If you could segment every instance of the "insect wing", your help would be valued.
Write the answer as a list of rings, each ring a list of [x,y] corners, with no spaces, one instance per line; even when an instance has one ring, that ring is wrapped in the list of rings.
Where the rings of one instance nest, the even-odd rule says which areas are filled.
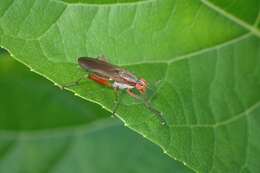
[[[126,82],[135,84],[138,80],[136,76],[129,72],[123,69],[119,71],[119,76],[126,81]]]
[[[137,77],[136,77],[132,74],[126,70],[115,65],[109,63],[105,61],[97,59],[97,58],[84,57],[80,57],[78,60],[79,65],[84,69],[85,69],[91,73],[94,73],[100,76],[103,76],[116,81],[123,83],[131,83],[133,84],[137,82]]]
[[[107,77],[112,78],[114,76],[118,76],[119,70],[120,72],[119,67],[116,66],[109,63],[105,61],[94,58],[86,57],[80,57],[78,60],[79,65],[84,69],[92,73],[94,73],[98,75]]]

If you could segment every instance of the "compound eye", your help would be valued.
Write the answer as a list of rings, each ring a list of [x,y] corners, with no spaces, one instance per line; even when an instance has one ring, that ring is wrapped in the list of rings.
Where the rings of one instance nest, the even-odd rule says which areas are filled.
[[[136,89],[141,90],[143,89],[143,85],[139,83],[136,84]]]
[[[145,81],[142,77],[140,80],[140,82],[144,87],[148,85],[147,84],[146,79]]]
[[[141,83],[137,83],[136,86],[135,86],[138,91],[142,94],[144,94],[146,90],[146,87]]]

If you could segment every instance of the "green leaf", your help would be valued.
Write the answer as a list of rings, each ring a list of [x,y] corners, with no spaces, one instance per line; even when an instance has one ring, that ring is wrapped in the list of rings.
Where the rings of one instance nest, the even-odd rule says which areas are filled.
[[[1,85],[0,95],[1,99],[0,110],[0,172],[8,172],[17,173],[24,172],[28,173],[43,172],[53,172],[57,173],[74,172],[108,173],[117,172],[141,173],[146,172],[176,172],[187,173],[193,172],[178,162],[171,159],[162,153],[159,148],[121,125],[116,119],[106,118],[111,114],[95,104],[80,99],[67,92],[62,92],[40,77],[32,73],[28,69],[9,58],[8,54],[0,53],[0,87]]]
[[[258,0],[238,1],[211,1],[203,0],[199,1],[189,0],[182,1],[174,0],[152,0],[131,2],[125,1],[106,1],[102,4],[97,1],[80,1],[80,3],[71,3],[55,0],[44,1],[32,0],[24,2],[16,0],[2,0],[0,4],[0,44],[11,52],[15,58],[27,65],[34,71],[59,84],[70,82],[82,77],[85,73],[78,68],[77,57],[86,56],[96,57],[103,54],[107,56],[110,62],[124,67],[152,83],[162,80],[151,102],[163,113],[168,126],[162,126],[159,120],[141,104],[130,102],[126,95],[123,96],[123,103],[117,112],[121,119],[131,128],[161,146],[170,156],[180,160],[199,172],[260,172],[259,163],[260,159],[259,132],[260,91],[260,41],[259,18],[260,5]],[[92,81],[87,80],[79,87],[69,88],[74,92],[84,98],[100,104],[111,111],[114,95],[113,91],[96,84]]]
[[[25,70],[23,66],[17,64],[14,60],[10,59],[8,53],[2,54],[0,68],[0,77],[1,79],[0,84],[1,88],[0,95],[2,103],[0,106],[1,113],[0,120],[0,128],[8,130],[29,130],[51,128],[55,128],[60,126],[67,127],[79,125],[84,125],[93,123],[93,122],[108,118],[109,114],[100,108],[101,107],[93,103],[86,102],[86,103],[79,98],[74,98],[72,93],[63,92],[49,82],[43,81],[43,78],[32,74],[29,69]],[[12,118],[9,118],[11,114]]]

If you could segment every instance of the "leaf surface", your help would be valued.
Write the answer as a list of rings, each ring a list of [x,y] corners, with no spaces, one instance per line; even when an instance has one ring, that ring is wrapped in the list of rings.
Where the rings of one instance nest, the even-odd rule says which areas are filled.
[[[129,100],[123,95],[123,103],[117,112],[119,117],[132,129],[145,136],[160,146],[171,156],[185,163],[199,172],[259,172],[259,133],[260,65],[259,17],[260,1],[256,0],[227,2],[223,1],[166,0],[162,1],[157,0],[137,1],[133,2],[125,1],[106,1],[102,4],[97,1],[88,1],[66,2],[55,0],[44,1],[34,0],[23,2],[16,0],[5,0],[0,2],[0,35],[1,45],[9,50],[15,58],[26,64],[35,71],[58,84],[63,84],[76,80],[86,74],[78,68],[77,58],[83,56],[95,57],[106,54],[110,62],[124,67],[152,83],[161,80],[152,101],[156,108],[162,111],[168,126],[161,126],[159,120],[141,105]],[[79,87],[69,88],[74,92],[86,99],[98,103],[111,110],[113,103],[114,95],[113,91],[87,80]]]
[[[115,119],[107,118],[110,113],[100,108],[100,106],[73,96],[71,93],[63,92],[58,89],[42,78],[37,75],[32,73],[23,66],[10,58],[8,54],[2,54],[0,48],[0,83],[1,87],[0,94],[1,99],[0,110],[0,172],[7,172],[18,173],[23,172],[30,173],[41,172],[66,173],[72,172],[81,173],[85,172],[100,173],[109,172],[107,173],[122,172],[136,173],[151,172],[171,172],[190,173],[190,170],[180,163],[163,154],[159,148],[153,144],[125,127]]]

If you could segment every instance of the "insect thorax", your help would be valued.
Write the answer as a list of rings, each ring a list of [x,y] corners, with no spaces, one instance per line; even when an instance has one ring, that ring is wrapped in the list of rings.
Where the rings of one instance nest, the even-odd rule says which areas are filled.
[[[125,83],[120,83],[115,81],[112,85],[114,89],[115,88],[122,89],[126,89],[130,88],[131,89],[135,87]]]
[[[120,71],[119,74],[120,77],[129,82],[136,83],[138,81],[137,77],[127,71]]]

